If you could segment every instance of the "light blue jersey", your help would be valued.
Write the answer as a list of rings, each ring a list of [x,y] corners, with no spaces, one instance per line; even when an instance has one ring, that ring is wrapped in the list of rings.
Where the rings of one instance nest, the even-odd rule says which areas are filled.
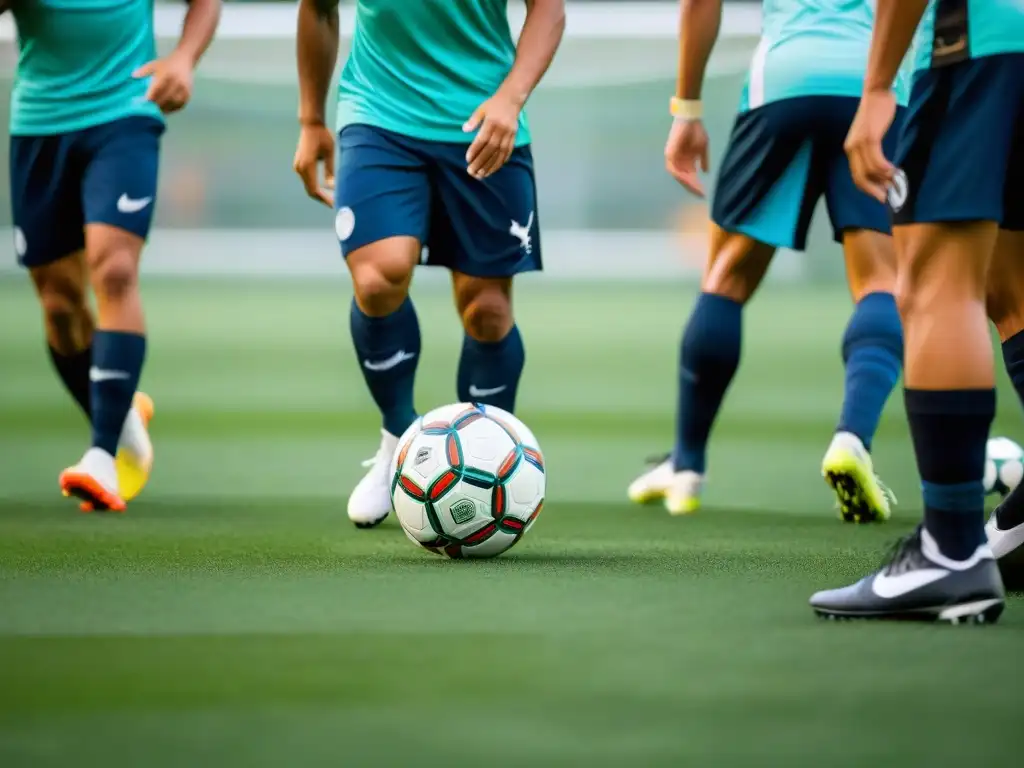
[[[933,54],[946,55],[950,63],[965,58],[975,59],[1005,53],[1024,53],[1024,0],[931,0],[919,27],[915,45],[915,71],[942,64],[933,60]]]
[[[754,54],[741,103],[741,112],[779,100],[809,96],[837,96],[860,97],[871,39],[875,5],[874,0],[764,0],[761,40]],[[894,85],[899,104],[906,104],[909,90],[909,67],[904,67]]]
[[[507,0],[357,0],[355,30],[351,51],[339,81],[338,130],[350,124],[366,124],[423,140],[468,143],[473,139],[461,129],[474,111],[498,89],[512,67],[516,52],[507,17]],[[530,143],[525,113],[521,113],[516,146]]]
[[[18,0],[12,4],[20,50],[11,101],[11,135],[54,135],[80,130],[131,116],[147,116],[162,120],[158,106],[144,100],[149,82],[132,77],[136,69],[156,57],[153,26],[153,0]]]

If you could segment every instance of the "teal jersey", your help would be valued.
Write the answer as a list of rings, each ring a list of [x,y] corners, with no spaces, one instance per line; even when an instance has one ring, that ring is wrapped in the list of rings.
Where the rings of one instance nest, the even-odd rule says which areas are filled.
[[[340,78],[337,124],[339,130],[348,124],[366,124],[423,140],[469,143],[472,138],[461,129],[474,110],[498,89],[514,63],[515,49],[507,17],[507,0],[356,0],[355,39]],[[517,147],[531,142],[525,113],[520,116]]]
[[[915,70],[928,69],[941,63],[933,60],[933,53],[946,54],[950,63],[967,58],[978,58],[1007,53],[1024,53],[1024,0],[931,0],[919,27],[915,43]]]
[[[13,10],[17,31],[19,55],[12,94],[10,131],[12,135],[52,135],[79,130],[131,116],[150,116],[162,120],[159,108],[143,99],[149,82],[133,78],[133,72],[156,56],[153,26],[153,0],[14,0]]]
[[[839,96],[860,97],[866,68],[874,18],[874,0],[764,0],[761,39],[753,57],[741,107],[745,110],[783,99],[808,96]],[[909,66],[905,66],[893,86],[900,104],[906,104],[909,93]]]

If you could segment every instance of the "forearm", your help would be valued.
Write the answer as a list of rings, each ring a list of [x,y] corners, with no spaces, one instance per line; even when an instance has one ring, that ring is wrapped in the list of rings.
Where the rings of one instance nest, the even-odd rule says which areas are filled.
[[[299,80],[299,120],[303,123],[322,123],[326,120],[325,102],[337,60],[339,41],[339,21],[337,0],[300,0],[298,14],[297,37],[297,65]]]
[[[176,51],[188,57],[194,67],[199,61],[212,41],[218,25],[221,11],[221,0],[189,0],[189,7],[184,20],[182,30]]]
[[[864,86],[865,91],[874,90],[889,90],[911,44],[918,25],[929,0],[877,0],[876,16]]]
[[[680,14],[679,53],[676,97],[683,100],[700,100],[703,82],[707,65],[719,32],[722,10],[722,0],[682,0]]]
[[[517,46],[515,61],[501,88],[512,96],[516,103],[523,106],[548,69],[559,47],[565,27],[565,13],[564,0],[527,0],[527,13]]]

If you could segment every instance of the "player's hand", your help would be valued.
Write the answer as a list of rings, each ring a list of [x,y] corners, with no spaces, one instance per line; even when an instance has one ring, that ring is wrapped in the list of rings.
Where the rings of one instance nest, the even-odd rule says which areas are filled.
[[[293,169],[300,177],[307,193],[311,198],[333,208],[334,202],[334,169],[335,147],[334,134],[322,123],[307,123],[302,125],[293,163]],[[319,180],[323,166],[323,181]]]
[[[479,130],[466,155],[468,173],[475,178],[484,179],[496,172],[505,164],[513,152],[519,124],[520,106],[514,99],[500,91],[479,106],[463,127],[463,131],[468,133]]]
[[[145,99],[156,104],[165,115],[181,110],[189,101],[192,93],[194,68],[191,57],[181,53],[173,52],[166,57],[151,61],[134,71],[133,78],[151,78]]]
[[[864,93],[844,145],[854,181],[861,190],[884,203],[895,171],[894,166],[884,155],[882,142],[893,121],[896,111],[895,95],[889,90],[872,90]]]
[[[673,121],[665,148],[665,161],[668,172],[681,184],[692,193],[702,198],[706,195],[698,173],[698,168],[704,172],[708,172],[710,168],[708,153],[709,138],[701,120],[677,120]]]

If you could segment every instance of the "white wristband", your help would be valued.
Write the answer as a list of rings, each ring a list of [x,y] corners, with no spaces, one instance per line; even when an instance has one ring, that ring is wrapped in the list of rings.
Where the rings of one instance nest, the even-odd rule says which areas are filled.
[[[683,120],[702,120],[703,112],[702,100],[688,100],[672,97],[670,100],[670,114],[675,118]]]

